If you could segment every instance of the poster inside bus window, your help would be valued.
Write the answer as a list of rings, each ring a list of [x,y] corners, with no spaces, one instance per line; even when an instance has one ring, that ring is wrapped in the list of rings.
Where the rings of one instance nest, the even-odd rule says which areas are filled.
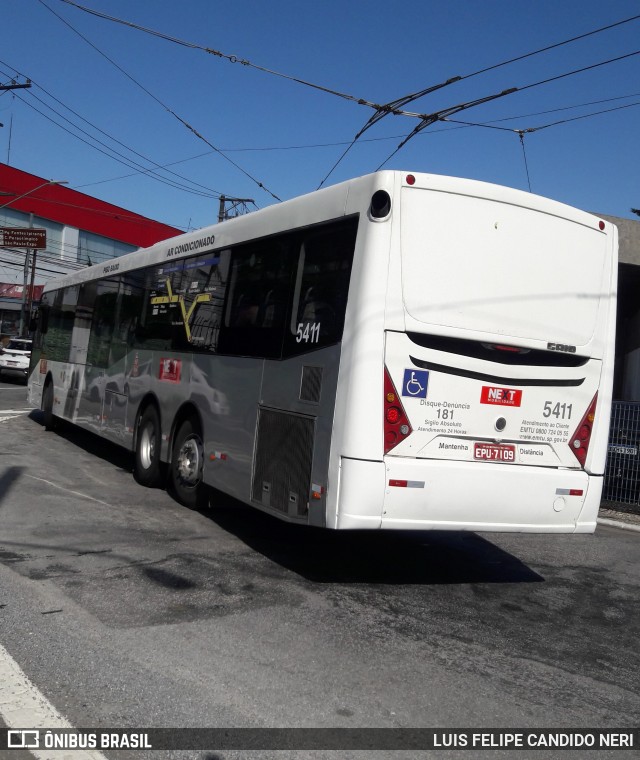
[[[225,251],[201,255],[184,261],[179,298],[183,331],[175,333],[178,346],[185,344],[194,349],[216,350],[222,315],[229,268],[230,251]]]

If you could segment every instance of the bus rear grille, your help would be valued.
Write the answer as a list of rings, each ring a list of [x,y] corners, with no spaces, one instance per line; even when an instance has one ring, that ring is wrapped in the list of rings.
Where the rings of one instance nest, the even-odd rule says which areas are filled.
[[[303,366],[299,400],[311,402],[319,403],[320,399],[323,371],[323,367],[309,366]]]
[[[293,516],[300,516],[307,513],[309,496],[314,434],[314,423],[313,419],[274,410],[260,409],[258,423],[258,433],[252,489],[252,499],[262,505]]]

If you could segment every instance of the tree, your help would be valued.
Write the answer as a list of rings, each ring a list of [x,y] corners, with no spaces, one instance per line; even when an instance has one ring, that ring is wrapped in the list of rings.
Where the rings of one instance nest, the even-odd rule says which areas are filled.
[[[637,209],[631,208],[630,211],[638,216],[640,216],[640,209]]]

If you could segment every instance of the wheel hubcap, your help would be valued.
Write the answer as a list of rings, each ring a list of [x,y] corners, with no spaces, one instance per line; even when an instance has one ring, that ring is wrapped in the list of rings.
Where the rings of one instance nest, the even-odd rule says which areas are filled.
[[[140,457],[142,465],[146,470],[150,467],[154,459],[156,444],[156,439],[154,427],[148,424],[141,432],[140,451]]]
[[[202,464],[202,449],[200,441],[195,437],[190,437],[183,442],[178,453],[176,462],[178,475],[185,485],[190,486],[194,486],[199,483]]]

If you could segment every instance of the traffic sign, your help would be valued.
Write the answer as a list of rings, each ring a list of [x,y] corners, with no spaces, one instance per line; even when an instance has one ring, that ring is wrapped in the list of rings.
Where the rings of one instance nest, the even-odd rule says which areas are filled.
[[[0,228],[0,247],[4,247],[34,249],[46,249],[47,245],[46,238],[46,230],[35,228]]]

